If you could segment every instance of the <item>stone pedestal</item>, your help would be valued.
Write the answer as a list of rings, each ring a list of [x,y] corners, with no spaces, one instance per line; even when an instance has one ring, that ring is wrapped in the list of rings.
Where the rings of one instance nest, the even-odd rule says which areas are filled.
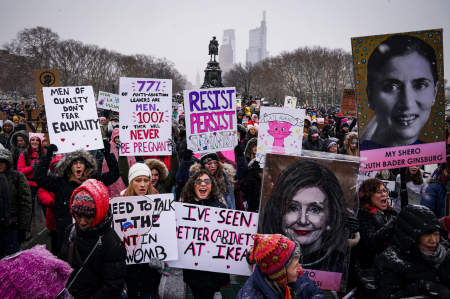
[[[215,61],[209,61],[205,70],[204,82],[200,88],[204,89],[209,88],[219,87],[223,87],[221,75],[222,72],[219,65],[219,62]]]

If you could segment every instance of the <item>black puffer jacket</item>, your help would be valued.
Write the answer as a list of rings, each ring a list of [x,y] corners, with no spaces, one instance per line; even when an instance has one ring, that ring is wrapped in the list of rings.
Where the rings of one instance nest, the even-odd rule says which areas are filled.
[[[20,155],[22,153],[26,151],[29,143],[29,136],[27,132],[22,130],[20,131],[16,131],[12,136],[10,142],[11,151],[12,155],[13,163],[13,168],[17,170],[17,162]],[[17,137],[21,137],[23,138],[25,142],[25,146],[23,147],[18,147],[17,142]]]
[[[113,154],[109,153],[105,156],[106,161],[110,171],[99,176],[97,172],[97,164],[94,158],[86,151],[77,151],[67,154],[57,165],[55,169],[56,176],[50,176],[47,172],[53,155],[53,151],[47,150],[47,154],[41,159],[39,164],[34,173],[34,178],[39,187],[43,188],[55,194],[55,202],[56,228],[59,242],[58,247],[59,249],[64,236],[66,227],[72,223],[72,217],[70,213],[70,197],[75,189],[80,185],[80,183],[69,179],[72,164],[76,159],[83,158],[87,163],[86,168],[90,178],[96,179],[102,182],[107,186],[111,185],[119,178],[119,174],[117,162]]]
[[[360,240],[359,244],[355,247],[353,251],[359,267],[363,269],[372,268],[374,267],[374,260],[375,256],[387,248],[391,238],[393,224],[392,220],[396,217],[396,213],[393,209],[389,208],[383,212],[375,208],[369,209],[361,207],[358,213]]]
[[[430,233],[440,229],[439,223],[433,213],[427,207],[410,205],[401,211],[397,220],[393,233],[393,246],[389,248],[376,258],[376,263],[378,270],[378,290],[379,298],[400,298],[418,296],[426,296],[430,298],[450,298],[450,251],[446,245],[441,242],[436,253],[440,253],[437,257],[430,259],[425,259],[425,257],[418,247],[418,240],[421,235]]]
[[[259,173],[262,172],[259,162],[254,159],[248,164],[248,171],[245,176],[240,186],[241,186],[242,199],[247,202],[247,211],[254,212],[258,212],[260,203],[261,179],[259,176]]]
[[[67,228],[65,240],[59,257],[68,262],[74,270],[69,279],[68,284],[72,281],[76,273],[86,258],[101,236],[101,243],[95,250],[85,266],[69,289],[69,292],[76,298],[118,298],[125,285],[125,278],[126,267],[125,263],[126,251],[123,243],[111,227],[112,216],[109,212],[108,215],[103,221],[93,228],[86,231],[79,230],[75,225],[71,225]]]
[[[229,283],[230,279],[229,274],[197,270],[183,269],[183,279],[186,284],[192,289],[208,289],[212,290],[219,291],[221,287]],[[226,208],[226,206],[217,199],[210,198],[197,202],[196,204],[213,207],[222,208]]]

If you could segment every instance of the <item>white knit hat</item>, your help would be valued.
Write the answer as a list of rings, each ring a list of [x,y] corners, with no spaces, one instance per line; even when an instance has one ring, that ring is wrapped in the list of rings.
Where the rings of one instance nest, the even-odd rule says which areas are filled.
[[[147,165],[142,163],[136,163],[129,169],[128,178],[129,184],[131,183],[133,179],[139,176],[144,176],[151,177],[151,172]]]

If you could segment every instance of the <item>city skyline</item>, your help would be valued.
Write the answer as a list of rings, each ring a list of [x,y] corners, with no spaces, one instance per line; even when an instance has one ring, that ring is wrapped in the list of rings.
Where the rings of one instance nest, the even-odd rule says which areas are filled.
[[[266,15],[266,11],[263,11],[263,17],[260,26],[256,28],[249,30],[249,45],[246,51],[246,64],[255,64],[263,60],[268,57],[267,44],[267,36]]]
[[[21,30],[40,26],[48,28],[59,35],[62,40],[77,40],[126,55],[143,54],[167,59],[173,63],[180,73],[185,74],[191,83],[195,82],[197,70],[203,78],[203,71],[209,58],[208,53],[208,44],[213,36],[217,36],[220,42],[223,29],[231,28],[235,30],[236,52],[235,62],[245,63],[250,29],[254,28],[261,19],[261,13],[264,9],[267,13],[267,49],[272,57],[305,46],[312,47],[317,46],[343,49],[350,53],[352,37],[440,28],[444,29],[444,54],[446,75],[450,72],[450,0],[433,0],[425,2],[420,0],[341,1],[323,0],[319,1],[301,0],[288,0],[281,2],[266,0],[253,0],[245,1],[231,0],[224,3],[212,3],[205,0],[192,1],[168,0],[164,3],[141,0],[125,2],[115,0],[77,1],[44,0],[38,1],[16,0],[0,0],[0,47],[14,39]]]

